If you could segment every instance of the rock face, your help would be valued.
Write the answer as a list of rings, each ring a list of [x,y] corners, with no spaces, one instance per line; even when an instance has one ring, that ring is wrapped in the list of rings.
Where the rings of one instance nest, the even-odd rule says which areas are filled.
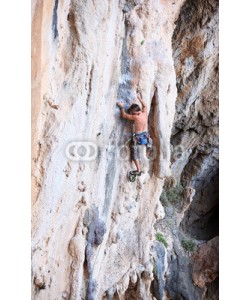
[[[192,296],[181,296],[180,289],[174,287],[173,280],[177,276],[182,276],[169,258],[180,244],[179,231],[207,241],[217,235],[216,218],[218,200],[217,187],[218,161],[218,97],[217,93],[218,59],[218,1],[152,0],[140,1],[95,0],[41,1],[33,0],[32,7],[32,263],[32,299],[169,299],[172,294],[182,299],[199,299],[202,293],[194,288]],[[134,101],[136,91],[140,91],[149,109],[149,131],[154,143],[155,158],[142,165],[145,173],[133,183],[128,182],[127,173],[133,167],[127,157],[126,141],[130,138],[131,127],[129,123],[121,119],[116,103],[123,99],[126,108]],[[164,217],[164,211],[159,200],[165,180],[173,175],[175,182],[186,183],[186,202],[172,215],[173,225],[167,237],[169,245],[167,249],[155,240],[155,223]],[[197,267],[193,278],[199,278],[203,270]],[[183,264],[189,271],[187,277],[192,281],[192,267]],[[211,284],[211,280],[204,279],[204,285]],[[208,291],[214,296],[215,286]],[[169,217],[169,210],[165,209],[165,214]]]
[[[172,155],[171,160],[171,168],[173,177],[174,187],[170,188],[171,184],[166,182],[164,192],[161,197],[166,215],[163,220],[157,222],[156,229],[164,233],[168,242],[168,262],[166,288],[170,299],[218,299],[218,216],[219,212],[218,193],[218,69],[218,1],[213,0],[201,1],[186,0],[183,5],[176,23],[173,39],[173,54],[176,70],[178,94],[176,102],[176,113],[171,138]],[[193,259],[191,255],[194,250]]]
[[[199,239],[208,239],[218,234],[218,225],[217,221],[218,217],[218,1],[213,0],[211,1],[187,1],[183,7],[177,25],[173,39],[174,56],[177,75],[178,96],[176,105],[177,109],[172,137],[173,153],[177,153],[178,158],[173,156],[173,163],[172,170],[176,178],[181,180],[185,185],[191,185],[196,191],[192,204],[185,218],[182,223],[183,227]],[[188,31],[185,25],[185,22],[191,24]],[[205,225],[212,222],[209,227]],[[202,222],[199,220],[202,215]]]
[[[213,282],[217,277],[218,279],[218,273],[219,269],[218,262],[219,241],[217,236],[206,243],[200,246],[193,255],[193,261],[194,259],[193,268],[193,273],[192,277],[194,282],[198,287],[203,288],[209,283]]]

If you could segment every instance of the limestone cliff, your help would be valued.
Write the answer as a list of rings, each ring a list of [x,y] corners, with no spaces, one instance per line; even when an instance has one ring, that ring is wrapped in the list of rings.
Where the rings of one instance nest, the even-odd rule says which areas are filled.
[[[178,295],[178,290],[168,286],[174,276],[166,269],[171,268],[171,262],[167,256],[174,250],[173,244],[168,250],[155,240],[155,223],[169,213],[159,201],[166,178],[171,178],[196,191],[192,204],[180,212],[178,222],[173,218],[176,230],[198,235],[198,239],[208,240],[215,236],[216,229],[202,231],[200,222],[202,213],[208,221],[212,212],[207,196],[213,189],[215,208],[217,204],[215,179],[217,175],[217,77],[218,72],[217,25],[217,1],[165,0],[119,0],[71,0],[51,1],[33,0],[32,7],[32,258],[32,299],[168,299],[173,294]],[[116,103],[122,99],[127,107],[131,104],[138,89],[149,106],[149,130],[154,142],[155,158],[146,162],[144,166],[144,174],[133,183],[128,182],[126,174],[132,167],[131,162],[123,156],[131,129],[128,122],[121,120]],[[83,143],[88,143],[94,153],[94,160],[81,159]],[[202,283],[202,268],[197,264],[193,278],[203,289],[208,281]],[[197,255],[200,259],[204,251],[200,250]],[[174,239],[170,230],[168,237]],[[195,19],[196,8],[198,13]]]
[[[171,166],[173,178],[165,182],[164,190],[161,199],[164,206],[165,216],[163,220],[157,222],[156,229],[164,234],[168,243],[167,251],[168,257],[165,267],[166,280],[165,285],[168,295],[172,299],[218,299],[218,236],[219,232],[218,223],[219,212],[218,193],[218,97],[218,1],[214,0],[202,1],[187,0],[182,7],[177,21],[173,39],[173,52],[177,81],[178,95],[176,101],[176,111],[174,124],[171,137]]]

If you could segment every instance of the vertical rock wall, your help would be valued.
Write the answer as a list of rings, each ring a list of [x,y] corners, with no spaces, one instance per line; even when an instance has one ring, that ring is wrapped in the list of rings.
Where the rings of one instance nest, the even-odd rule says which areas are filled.
[[[177,94],[175,119],[171,137],[172,163],[171,168],[173,177],[174,187],[171,187],[171,182],[166,182],[164,192],[161,197],[165,212],[165,218],[157,222],[156,230],[163,233],[168,243],[167,250],[168,259],[165,265],[165,286],[169,299],[218,299],[218,276],[219,192],[218,187],[219,183],[218,130],[219,107],[218,100],[218,78],[219,42],[218,38],[219,24],[219,0],[187,0],[183,5],[177,20],[173,38],[173,53],[177,82]]]
[[[32,4],[32,182],[33,189],[32,208],[32,289],[33,299],[142,299],[152,299],[150,287],[153,277],[153,265],[151,255],[151,246],[154,239],[154,223],[164,215],[159,199],[165,177],[170,175],[170,139],[175,110],[175,101],[177,96],[176,79],[172,49],[172,36],[176,19],[183,1],[153,0],[140,1],[96,0],[71,0],[39,1],[34,0]],[[122,99],[127,107],[132,102],[138,88],[150,109],[149,121],[151,134],[158,154],[157,159],[149,162],[145,167],[145,174],[133,184],[127,181],[126,174],[132,167],[130,162],[121,158],[118,149],[128,140],[130,129],[128,123],[121,120],[116,105],[117,99]],[[97,158],[92,161],[80,161],[66,155],[66,148],[71,142],[93,142],[97,147]]]
[[[191,186],[195,191],[192,201],[181,224],[183,230],[187,232],[193,237],[199,240],[208,240],[218,235],[218,187],[219,179],[218,175],[219,163],[219,142],[218,138],[219,128],[219,103],[218,98],[219,70],[219,44],[218,35],[219,29],[218,0],[200,1],[186,1],[181,11],[173,39],[174,56],[177,79],[178,94],[176,106],[177,108],[171,142],[173,146],[172,169],[176,179],[181,181],[185,186]],[[190,25],[190,31],[182,25],[188,21]]]

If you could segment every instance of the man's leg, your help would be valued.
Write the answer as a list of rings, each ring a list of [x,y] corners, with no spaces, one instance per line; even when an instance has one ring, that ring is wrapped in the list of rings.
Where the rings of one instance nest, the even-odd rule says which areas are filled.
[[[140,154],[138,145],[134,142],[132,142],[130,146],[131,148],[131,158],[134,163],[136,167],[136,171],[132,171],[132,172],[136,172],[140,173],[141,172],[140,163]]]
[[[137,160],[133,160],[134,164],[136,165],[137,171],[138,172],[142,171],[141,170],[140,167],[140,163],[138,159]]]

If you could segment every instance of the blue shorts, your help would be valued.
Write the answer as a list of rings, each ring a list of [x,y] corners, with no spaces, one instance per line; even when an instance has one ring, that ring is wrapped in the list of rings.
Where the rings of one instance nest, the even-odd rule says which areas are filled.
[[[133,137],[130,145],[131,155],[131,159],[134,160],[140,160],[140,152],[139,147],[143,145],[147,146],[148,145],[149,137],[148,133],[146,130],[145,132],[141,132],[133,134]]]

